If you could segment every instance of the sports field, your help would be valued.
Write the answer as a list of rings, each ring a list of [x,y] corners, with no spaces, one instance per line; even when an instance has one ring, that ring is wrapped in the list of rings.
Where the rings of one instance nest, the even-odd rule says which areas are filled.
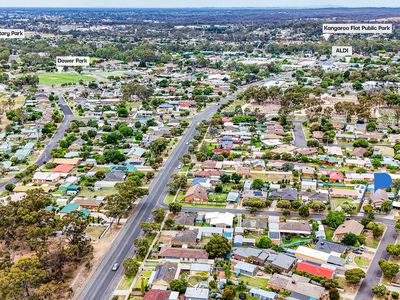
[[[38,73],[39,79],[39,84],[47,85],[60,84],[77,83],[82,80],[83,81],[93,81],[96,79],[93,77],[85,75],[81,75],[74,73],[40,73],[39,75]]]

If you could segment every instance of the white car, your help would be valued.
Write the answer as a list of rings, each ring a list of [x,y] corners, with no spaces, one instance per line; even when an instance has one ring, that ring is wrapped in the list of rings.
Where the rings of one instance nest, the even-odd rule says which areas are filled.
[[[115,263],[112,268],[112,271],[117,271],[119,267],[119,263]]]

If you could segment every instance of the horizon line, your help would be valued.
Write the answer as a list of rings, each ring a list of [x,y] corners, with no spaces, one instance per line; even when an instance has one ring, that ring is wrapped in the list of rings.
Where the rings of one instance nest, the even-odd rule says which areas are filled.
[[[23,8],[27,9],[38,8],[61,9],[75,9],[80,8],[97,9],[101,8],[112,9],[350,9],[387,8],[400,8],[400,6],[337,6],[332,5],[322,6],[265,6],[205,6],[203,7],[199,6],[187,7],[183,6],[163,7],[130,7],[118,6],[114,7],[110,6],[75,6],[71,7],[65,6],[0,6],[1,8],[10,9],[19,9]]]

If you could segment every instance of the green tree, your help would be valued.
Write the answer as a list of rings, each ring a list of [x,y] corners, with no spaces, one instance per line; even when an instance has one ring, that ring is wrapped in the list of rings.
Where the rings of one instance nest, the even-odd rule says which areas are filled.
[[[252,184],[251,187],[253,189],[261,190],[264,186],[264,181],[261,179],[257,178],[255,179],[254,179]]]
[[[358,268],[353,268],[355,269],[350,269],[345,271],[345,278],[347,282],[353,284],[357,284],[365,277],[365,273],[362,269]]]
[[[210,241],[206,244],[205,249],[208,253],[210,258],[225,258],[226,256],[229,252],[231,248],[231,244],[229,243],[228,239],[222,236],[216,234],[211,237]]]
[[[294,200],[296,201],[292,201],[291,204],[291,208],[295,209],[299,209],[302,205],[302,201],[300,200]]]
[[[227,300],[231,300],[235,299],[235,291],[232,285],[226,285],[224,290],[222,294],[222,299]]]
[[[395,256],[399,256],[400,254],[400,244],[388,244],[386,248],[386,251],[391,255]]]
[[[256,247],[260,248],[265,249],[271,248],[273,244],[271,239],[266,235],[262,235],[261,237],[257,239],[256,243]]]
[[[105,204],[106,215],[113,218],[117,220],[117,224],[119,224],[121,219],[123,215],[124,216],[130,206],[128,199],[125,198],[118,194],[113,194],[115,195],[110,195],[106,197],[106,206]]]
[[[165,214],[165,209],[161,207],[159,208],[157,208],[152,211],[152,212],[155,222],[160,223],[164,220]]]
[[[357,235],[356,235],[353,233],[346,233],[343,237],[341,241],[341,243],[342,243],[349,246],[354,246],[358,241]]]
[[[300,207],[298,212],[301,217],[308,217],[310,215],[309,208],[307,205],[304,205]]]
[[[377,296],[380,297],[381,297],[385,296],[387,292],[387,288],[383,285],[374,285],[372,288],[372,293]]]
[[[379,265],[385,277],[392,278],[399,272],[399,265],[396,263],[392,263],[387,261],[383,259],[382,259],[380,260],[379,261]]]
[[[180,203],[176,202],[171,202],[169,205],[169,211],[175,214],[176,213],[180,212],[182,209],[182,205]]]
[[[139,262],[133,258],[126,258],[123,263],[124,268],[124,272],[125,276],[129,277],[133,277],[136,276],[140,266]]]
[[[184,293],[186,291],[187,283],[184,279],[180,278],[182,279],[174,279],[170,281],[170,289],[171,291],[175,291],[180,293]]]
[[[334,229],[336,229],[339,225],[343,224],[345,220],[345,216],[344,212],[338,211],[330,211],[327,216],[325,220],[326,224],[330,227]]]
[[[330,289],[329,292],[329,299],[332,300],[340,300],[340,296],[339,292],[337,288],[332,288],[334,289]]]

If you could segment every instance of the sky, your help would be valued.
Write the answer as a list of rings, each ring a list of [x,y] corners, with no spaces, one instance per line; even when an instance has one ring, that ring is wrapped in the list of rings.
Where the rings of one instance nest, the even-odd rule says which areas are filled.
[[[196,7],[333,7],[395,7],[400,7],[400,0],[309,0],[282,0],[278,1],[266,0],[49,0],[0,0],[0,7],[89,7],[109,7],[140,8],[144,7],[157,8]]]

